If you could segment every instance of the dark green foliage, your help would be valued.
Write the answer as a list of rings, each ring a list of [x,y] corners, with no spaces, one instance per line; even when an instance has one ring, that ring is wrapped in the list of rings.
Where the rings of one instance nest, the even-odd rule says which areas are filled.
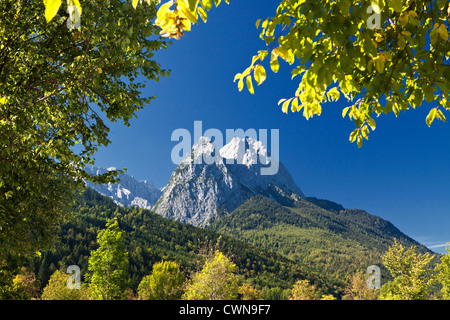
[[[331,201],[323,199],[319,199],[314,197],[306,197],[305,199],[310,202],[326,210],[331,211],[338,213],[342,210],[345,210],[345,208],[341,205]]]
[[[153,58],[155,52],[166,47],[167,43],[158,34],[158,28],[149,22],[155,17],[156,9],[154,5],[142,4],[135,10],[130,1],[112,0],[81,0],[84,10],[82,27],[71,31],[67,26],[68,15],[65,4],[49,24],[44,18],[44,1],[2,0],[0,7],[0,229],[0,260],[5,260],[8,254],[23,255],[31,254],[50,242],[56,226],[60,224],[72,196],[71,191],[83,185],[83,180],[95,181],[103,183],[110,181],[118,172],[112,171],[100,176],[91,176],[82,169],[95,163],[94,155],[99,147],[110,145],[109,129],[106,122],[121,122],[127,126],[140,109],[149,104],[154,97],[145,96],[142,89],[150,82],[168,74]],[[0,261],[0,270],[5,268]]]

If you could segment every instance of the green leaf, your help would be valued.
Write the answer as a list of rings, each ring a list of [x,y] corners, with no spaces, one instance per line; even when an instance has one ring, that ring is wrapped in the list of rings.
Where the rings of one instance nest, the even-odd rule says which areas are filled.
[[[375,130],[376,128],[376,122],[373,118],[369,118],[367,121],[368,125],[370,126],[372,130]]]
[[[61,0],[44,0],[45,10],[45,17],[47,22],[50,22],[54,17],[57,13],[61,5]]]
[[[345,16],[349,14],[351,4],[349,0],[341,0],[339,3],[339,8],[342,14],[343,15]]]
[[[446,24],[441,24],[438,30],[439,35],[444,41],[448,41],[448,37],[449,37],[448,31],[445,25]]]
[[[383,73],[384,71],[385,66],[385,62],[383,60],[379,59],[378,58],[375,62],[376,69],[379,73]]]
[[[202,3],[204,7],[207,11],[211,10],[212,6],[212,0],[202,0]]]
[[[403,8],[403,0],[387,0],[388,5],[393,8],[394,11],[398,13],[401,13]]]
[[[198,0],[188,0],[189,5],[189,9],[192,11],[194,11],[196,8],[198,4]],[[220,0],[219,1],[220,3]]]
[[[431,32],[430,33],[430,41],[433,46],[438,40],[439,36],[439,31],[438,24],[435,24],[435,25]]]

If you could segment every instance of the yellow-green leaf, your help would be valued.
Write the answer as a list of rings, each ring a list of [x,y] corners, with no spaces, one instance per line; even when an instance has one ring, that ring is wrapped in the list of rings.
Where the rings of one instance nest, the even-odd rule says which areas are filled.
[[[289,99],[285,101],[282,106],[282,112],[287,113],[288,113],[288,107],[291,101],[291,99]]]
[[[358,148],[361,148],[362,146],[363,141],[362,136],[361,134],[357,136],[357,140]]]
[[[426,122],[428,126],[431,126],[432,123],[436,117],[437,112],[436,109],[437,108],[432,108],[434,109],[431,109],[427,117],[426,118]]]
[[[207,14],[205,10],[201,7],[198,7],[198,12],[202,20],[206,23],[207,21]]]
[[[368,138],[369,130],[367,126],[364,126],[363,128],[362,126],[361,133],[364,139],[368,140]]]
[[[342,114],[342,116],[344,119],[347,113],[350,108],[351,107],[347,107],[343,109]]]
[[[299,102],[299,99],[298,98],[294,98],[292,101],[291,107],[291,111],[294,112],[298,111],[299,110],[298,106]]]
[[[270,64],[271,68],[274,73],[278,73],[279,69],[279,65],[278,56],[272,51]]]
[[[191,12],[189,7],[184,4],[183,2],[179,2],[177,6],[177,9],[192,23],[198,23],[198,21],[196,16],[197,15],[192,12]],[[200,7],[199,8],[200,10]]]
[[[246,82],[247,86],[248,89],[251,94],[254,94],[254,90],[252,82],[252,80],[251,76],[247,76],[246,78]]]
[[[79,0],[72,0],[74,5],[78,8],[80,16],[82,13],[82,8],[80,4]]]
[[[338,101],[340,97],[340,93],[336,87],[333,87],[333,88],[329,90],[327,94],[329,102],[330,101]],[[345,115],[342,116],[345,117]]]
[[[355,129],[350,135],[349,140],[352,144],[356,139],[358,135],[359,131],[359,129]]]
[[[202,3],[205,8],[207,11],[211,10],[212,6],[212,1],[210,0],[202,0]]]
[[[288,100],[283,98],[279,100],[278,105],[279,105],[285,101]]]
[[[243,89],[244,85],[243,78],[241,77],[238,82],[238,87],[240,93]]]
[[[265,81],[266,77],[266,72],[263,66],[261,65],[256,65],[254,71],[254,76],[256,83],[257,81],[258,86]]]
[[[47,22],[50,22],[54,17],[57,13],[61,5],[61,0],[44,0],[45,10],[45,17]]]
[[[437,111],[437,115],[441,121],[446,122],[446,118],[442,111],[439,109]]]

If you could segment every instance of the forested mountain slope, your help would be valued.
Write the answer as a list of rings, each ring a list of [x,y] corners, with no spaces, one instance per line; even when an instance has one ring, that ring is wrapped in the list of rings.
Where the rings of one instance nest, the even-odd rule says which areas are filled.
[[[310,201],[303,199],[299,199],[290,206],[284,206],[263,196],[255,196],[243,204],[233,212],[217,220],[209,227],[213,230],[243,240],[256,246],[276,252],[320,273],[333,276],[338,282],[357,272],[364,272],[369,265],[382,265],[381,256],[393,243],[395,238],[407,247],[415,245],[421,253],[429,250],[404,234],[389,222],[379,217],[369,214],[363,210],[345,209],[341,206],[330,201],[311,198]]]
[[[251,245],[231,237],[221,235],[211,230],[201,228],[168,219],[144,209],[119,206],[109,199],[88,188],[77,200],[71,215],[72,219],[61,226],[57,239],[51,248],[42,252],[41,257],[33,259],[30,263],[42,288],[46,285],[51,274],[57,269],[65,270],[70,265],[78,265],[81,269],[82,281],[87,271],[88,259],[91,251],[97,249],[96,238],[98,231],[104,228],[107,220],[111,218],[117,218],[121,229],[126,231],[126,243],[130,261],[129,272],[129,286],[135,291],[143,276],[150,274],[153,263],[163,260],[176,261],[188,275],[197,267],[198,253],[209,243],[215,245],[220,237],[220,250],[231,257],[238,267],[239,273],[245,281],[252,283],[255,287],[265,290],[267,298],[278,298],[283,290],[290,289],[296,280],[305,278],[309,280],[325,293],[332,293],[338,295],[342,290],[342,283],[331,282],[326,275],[321,275],[281,255]]]

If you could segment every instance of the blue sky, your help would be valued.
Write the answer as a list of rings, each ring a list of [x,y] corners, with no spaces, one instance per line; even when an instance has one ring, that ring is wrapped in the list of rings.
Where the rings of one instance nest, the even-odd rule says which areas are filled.
[[[197,25],[179,41],[174,40],[174,44],[154,57],[164,68],[173,70],[171,75],[147,86],[145,94],[156,95],[156,100],[138,113],[138,119],[132,119],[130,129],[118,124],[111,124],[111,145],[98,151],[96,166],[128,168],[128,173],[139,179],[149,179],[158,187],[164,187],[176,165],[171,162],[171,150],[178,143],[170,141],[174,129],[183,128],[193,132],[194,121],[202,121],[203,129],[216,128],[225,133],[225,129],[280,129],[280,160],[287,168],[305,195],[332,200],[348,208],[360,208],[390,221],[403,232],[438,252],[445,253],[444,246],[436,247],[450,241],[450,166],[450,126],[437,120],[430,129],[424,121],[429,109],[426,105],[399,115],[384,115],[377,119],[377,128],[360,150],[347,140],[355,124],[341,116],[342,108],[348,105],[345,99],[324,105],[322,116],[307,120],[299,113],[283,114],[277,104],[279,99],[292,97],[298,85],[298,79],[291,80],[290,66],[282,62],[278,74],[272,73],[267,65],[267,81],[255,89],[255,96],[245,91],[239,93],[233,79],[235,74],[249,66],[252,56],[266,47],[254,25],[257,19],[273,16],[277,1],[247,0],[224,4],[210,12],[208,22]]]

